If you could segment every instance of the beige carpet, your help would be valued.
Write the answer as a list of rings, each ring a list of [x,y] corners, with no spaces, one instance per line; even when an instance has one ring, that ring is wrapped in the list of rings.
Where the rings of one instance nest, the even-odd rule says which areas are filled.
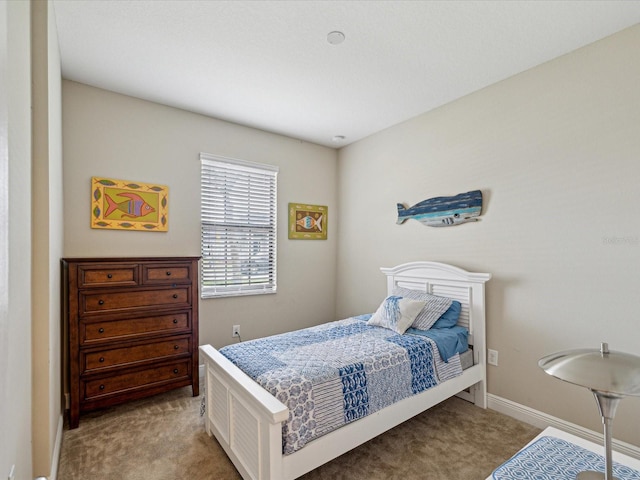
[[[152,480],[209,479],[232,480],[241,478],[215,440],[204,433],[203,420],[199,413],[201,397],[192,397],[189,387],[81,416],[79,429],[64,430],[58,480]],[[307,480],[331,479],[358,480],[429,479],[438,480],[484,480],[498,466],[539,433],[539,429],[490,410],[483,410],[457,398],[452,398],[300,478]]]

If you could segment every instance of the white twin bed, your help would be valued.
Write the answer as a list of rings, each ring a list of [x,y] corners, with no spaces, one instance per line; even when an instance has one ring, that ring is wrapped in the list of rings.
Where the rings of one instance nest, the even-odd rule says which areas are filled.
[[[469,272],[453,266],[434,262],[414,262],[380,270],[386,275],[389,296],[398,286],[456,300],[462,304],[458,324],[469,330],[468,341],[474,363],[456,376],[385,407],[377,409],[321,436],[312,439],[302,447],[288,454],[283,454],[283,426],[291,417],[288,407],[241,370],[224,355],[209,345],[199,347],[205,367],[205,427],[208,434],[215,437],[245,480],[293,480],[454,395],[460,396],[486,409],[485,282],[490,279],[490,274]],[[350,319],[341,328],[360,328],[367,323]]]

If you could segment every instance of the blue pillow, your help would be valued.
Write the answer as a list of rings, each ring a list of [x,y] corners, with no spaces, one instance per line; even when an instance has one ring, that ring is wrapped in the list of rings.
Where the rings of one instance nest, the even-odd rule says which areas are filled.
[[[461,305],[459,301],[453,300],[451,305],[438,319],[431,328],[434,329],[446,328],[450,328],[456,325],[458,321],[461,311]]]

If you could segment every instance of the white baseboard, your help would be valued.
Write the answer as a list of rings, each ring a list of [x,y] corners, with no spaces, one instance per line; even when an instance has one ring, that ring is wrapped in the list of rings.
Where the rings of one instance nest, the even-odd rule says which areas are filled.
[[[491,394],[487,394],[488,408],[509,416],[534,426],[542,429],[551,426],[598,444],[603,443],[603,436],[602,432],[596,432],[525,406]],[[634,458],[640,459],[640,447],[635,446],[618,440],[612,439],[612,449],[619,452]]]
[[[54,448],[52,456],[52,463],[50,469],[50,475],[47,477],[39,477],[35,480],[57,480],[57,476],[58,470],[62,443],[63,433],[64,417],[62,413],[59,418],[55,441]]]
[[[58,428],[55,443],[51,470],[51,474],[48,480],[57,480],[57,476],[58,472],[63,436],[64,418],[64,414],[59,416]]]

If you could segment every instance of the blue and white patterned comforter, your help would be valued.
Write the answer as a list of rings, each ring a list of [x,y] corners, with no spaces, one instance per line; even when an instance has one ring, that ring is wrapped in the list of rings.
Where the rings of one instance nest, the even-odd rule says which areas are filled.
[[[222,348],[220,352],[289,408],[289,418],[283,425],[283,453],[288,454],[297,451],[310,441],[342,426],[381,409],[402,399],[421,392],[448,378],[458,375],[462,372],[458,355],[446,365],[440,358],[434,342],[428,338],[410,334],[400,335],[388,329],[367,325],[362,316],[329,323],[289,333],[236,344]]]

